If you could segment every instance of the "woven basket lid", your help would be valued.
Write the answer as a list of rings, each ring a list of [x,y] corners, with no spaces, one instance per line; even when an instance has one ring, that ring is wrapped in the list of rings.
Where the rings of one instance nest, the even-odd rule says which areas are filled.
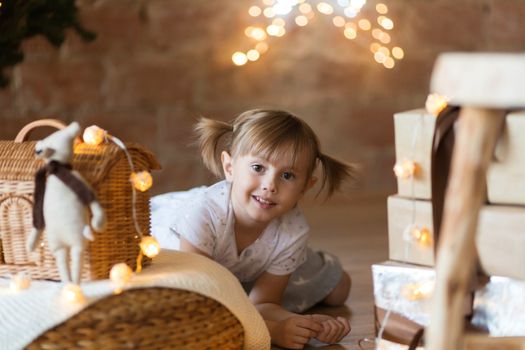
[[[124,152],[114,144],[110,143],[93,146],[83,143],[78,143],[75,147],[75,152],[72,165],[75,170],[78,170],[89,183],[94,186],[105,178],[115,164],[120,160],[125,158]],[[43,160],[36,158],[34,152],[36,141],[28,141],[20,143],[15,143],[12,141],[0,141],[0,180],[15,181],[34,181],[34,177],[37,170],[44,165]],[[159,170],[161,167],[154,155],[139,144],[131,143],[126,143],[126,147],[135,163],[135,158],[138,154],[143,157],[148,165],[149,169],[135,169],[136,171],[149,170]]]

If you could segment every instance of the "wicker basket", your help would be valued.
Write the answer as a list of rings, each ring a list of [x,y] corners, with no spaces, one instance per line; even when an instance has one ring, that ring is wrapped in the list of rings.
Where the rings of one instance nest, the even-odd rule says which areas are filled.
[[[42,126],[65,127],[62,122],[54,120],[40,120],[29,124],[22,129],[14,141],[0,141],[0,276],[7,276],[22,271],[30,274],[33,279],[43,279],[60,280],[54,257],[49,250],[45,234],[41,246],[34,252],[28,253],[26,249],[26,239],[32,227],[32,213],[34,182],[34,174],[44,163],[34,157],[35,141],[24,141],[34,128]],[[74,152],[73,168],[81,173],[84,178],[92,185],[99,201],[105,210],[107,218],[107,228],[105,232],[95,234],[95,240],[87,244],[84,256],[84,262],[81,280],[86,281],[107,278],[111,268],[115,263],[124,262],[134,269],[139,251],[137,234],[132,220],[132,189],[129,181],[130,169],[124,154],[117,146],[111,143],[93,146],[77,142]],[[158,169],[160,166],[153,155],[137,144],[127,144],[136,171]],[[150,225],[149,196],[147,192],[137,192],[136,206],[138,223],[143,233],[148,235]],[[145,258],[144,265],[150,262]]]
[[[97,350],[143,349],[214,350],[229,350],[242,349],[244,341],[244,330],[237,318],[223,305],[214,300],[192,292],[166,288],[146,288],[127,291],[120,295],[108,297],[92,305],[63,323],[41,335],[28,346],[27,350],[45,349],[52,350],[88,349]]]

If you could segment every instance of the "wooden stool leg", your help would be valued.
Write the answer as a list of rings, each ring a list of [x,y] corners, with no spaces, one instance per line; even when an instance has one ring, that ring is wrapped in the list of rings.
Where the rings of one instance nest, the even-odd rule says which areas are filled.
[[[476,256],[475,247],[475,237],[479,211],[485,197],[485,176],[504,117],[503,111],[487,109],[464,107],[460,114],[458,132],[452,161],[450,179],[445,198],[443,221],[436,268],[437,276],[434,294],[430,324],[427,330],[427,338],[428,350],[457,350],[462,349],[464,319],[463,314],[465,297],[474,269]]]

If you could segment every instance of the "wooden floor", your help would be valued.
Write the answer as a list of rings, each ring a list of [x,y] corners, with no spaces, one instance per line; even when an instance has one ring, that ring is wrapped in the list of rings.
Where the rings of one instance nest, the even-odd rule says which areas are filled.
[[[310,243],[313,247],[329,251],[339,257],[345,270],[349,272],[352,279],[352,287],[350,295],[344,307],[315,307],[311,312],[345,316],[349,318],[352,329],[350,333],[340,344],[328,346],[319,344],[308,345],[305,349],[321,349],[326,350],[345,349],[360,350],[358,343],[360,339],[369,338],[373,339],[374,332],[373,319],[373,298],[371,268],[371,264],[387,260],[388,253],[387,230],[386,194],[375,195],[357,196],[351,199],[334,199],[323,204],[319,201],[314,203],[307,198],[302,205],[312,229]],[[369,345],[363,349],[374,349]]]

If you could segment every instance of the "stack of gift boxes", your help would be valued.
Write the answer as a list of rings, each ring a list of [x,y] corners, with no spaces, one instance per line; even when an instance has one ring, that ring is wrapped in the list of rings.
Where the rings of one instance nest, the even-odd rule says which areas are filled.
[[[388,198],[388,229],[389,261],[372,265],[375,306],[377,349],[407,349],[410,343],[424,344],[417,341],[424,327],[428,326],[430,314],[430,298],[434,286],[437,237],[433,231],[431,176],[431,154],[436,118],[441,118],[423,109],[394,114],[396,158],[395,172],[397,176],[398,193]],[[479,272],[489,278],[479,278],[471,295],[465,297],[465,314],[467,323],[493,336],[525,336],[525,137],[525,111],[508,113],[487,177],[487,201],[480,211],[476,242],[479,258]]]

